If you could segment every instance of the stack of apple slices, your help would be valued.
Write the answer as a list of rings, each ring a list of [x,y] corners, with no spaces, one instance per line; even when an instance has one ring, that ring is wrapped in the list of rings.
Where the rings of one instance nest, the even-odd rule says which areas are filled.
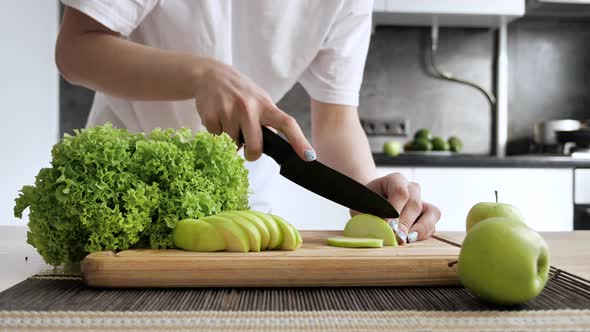
[[[172,233],[174,245],[178,248],[190,251],[205,252],[222,251],[243,252],[279,249],[284,250],[294,250],[300,247],[302,243],[302,238],[294,226],[278,216],[251,210],[225,211],[219,214],[198,219],[185,219],[178,222]]]

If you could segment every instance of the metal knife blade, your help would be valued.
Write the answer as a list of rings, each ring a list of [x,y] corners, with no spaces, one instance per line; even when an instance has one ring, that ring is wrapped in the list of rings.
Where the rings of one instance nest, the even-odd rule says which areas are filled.
[[[263,152],[273,158],[280,166],[280,174],[300,186],[325,198],[359,212],[366,213],[385,218],[398,218],[399,214],[396,210],[385,198],[358,182],[318,161],[307,162],[300,159],[287,141],[267,128],[263,126]]]

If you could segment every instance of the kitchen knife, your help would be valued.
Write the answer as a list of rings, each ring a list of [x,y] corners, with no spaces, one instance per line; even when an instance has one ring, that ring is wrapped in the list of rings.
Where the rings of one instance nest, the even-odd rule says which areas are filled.
[[[301,186],[325,198],[359,212],[366,213],[385,218],[398,218],[399,214],[396,210],[386,199],[360,183],[341,173],[317,161],[308,162],[301,159],[286,140],[263,125],[262,129],[263,139],[263,152],[275,160],[280,166],[280,174],[284,177]]]

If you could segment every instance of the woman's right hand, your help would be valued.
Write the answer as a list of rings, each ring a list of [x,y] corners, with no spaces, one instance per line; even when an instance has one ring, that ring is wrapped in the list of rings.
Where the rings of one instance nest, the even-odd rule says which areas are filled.
[[[196,72],[195,94],[197,109],[203,124],[208,131],[215,134],[226,133],[240,146],[240,131],[243,135],[245,148],[245,158],[252,162],[261,156],[263,147],[261,126],[268,126],[274,128],[283,133],[296,152],[303,160],[310,161],[315,160],[316,156],[314,151],[302,132],[295,119],[278,108],[272,101],[269,95],[248,78],[230,66],[212,59],[203,59]]]

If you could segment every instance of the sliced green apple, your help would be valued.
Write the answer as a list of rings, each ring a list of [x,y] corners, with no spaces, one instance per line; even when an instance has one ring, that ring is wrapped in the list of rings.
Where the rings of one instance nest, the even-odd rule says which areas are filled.
[[[177,223],[172,233],[172,238],[174,245],[178,248],[190,251],[204,252],[208,252],[224,250],[226,246],[225,240],[222,234],[217,231],[215,227],[205,221],[193,219],[185,219],[178,222]]]
[[[283,241],[279,249],[286,250],[295,250],[297,247],[297,240],[296,231],[291,227],[289,223],[280,217],[275,215],[271,215],[278,225],[283,235]]]
[[[354,248],[379,248],[383,247],[383,239],[373,238],[361,238],[341,236],[337,236],[335,237],[331,237],[327,239],[328,245],[339,247]]]
[[[262,220],[266,226],[269,232],[269,243],[266,249],[279,249],[283,242],[283,234],[274,218],[267,214],[257,211],[252,210],[248,210],[244,212],[250,213],[255,216]]]
[[[248,235],[250,251],[259,252],[261,249],[261,235],[255,225],[250,222],[243,217],[237,214],[230,214],[228,213],[224,214],[222,213],[217,215],[231,220],[241,227],[244,232]]]
[[[394,232],[387,222],[381,218],[367,214],[360,214],[351,218],[347,223],[344,230],[343,235],[347,237],[368,238],[373,238],[382,239],[385,246],[397,246],[397,241]]]
[[[257,216],[251,213],[244,211],[227,211],[220,214],[221,215],[227,214],[230,215],[236,215],[251,223],[256,227],[260,234],[260,249],[263,250],[267,249],[269,244],[270,238],[270,234],[268,229],[265,223]]]
[[[250,249],[250,241],[248,236],[246,232],[236,223],[224,217],[218,216],[210,216],[199,219],[212,225],[216,230],[222,234],[225,240],[226,246],[226,251],[241,252],[248,252]]]
[[[296,248],[300,248],[302,244],[302,238],[298,230],[291,224],[290,225],[291,227],[295,233],[296,237]]]

